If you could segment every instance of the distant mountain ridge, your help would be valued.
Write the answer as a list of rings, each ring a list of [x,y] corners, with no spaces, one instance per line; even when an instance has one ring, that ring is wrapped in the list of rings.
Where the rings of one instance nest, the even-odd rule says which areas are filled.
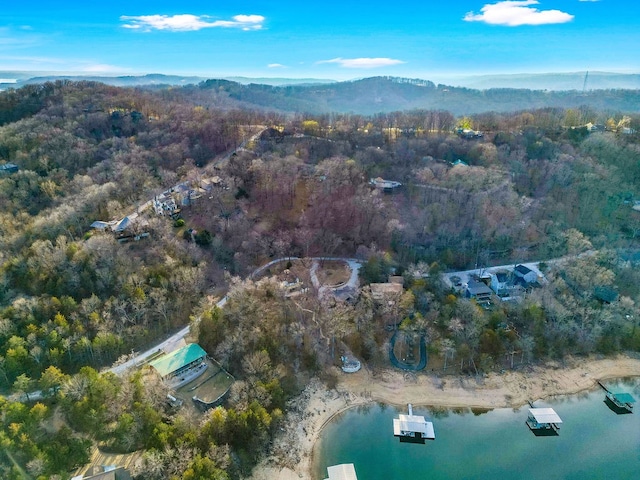
[[[372,77],[359,80],[312,86],[290,86],[244,85],[223,80],[208,80],[200,84],[198,88],[212,91],[217,95],[223,93],[247,106],[256,106],[288,112],[307,112],[319,114],[335,112],[363,114],[367,115],[386,112],[418,109],[433,110],[447,110],[457,115],[462,115],[492,111],[505,112],[551,107],[564,108],[577,108],[586,106],[599,110],[623,111],[631,113],[640,111],[640,89],[632,90],[619,89],[579,91],[552,91],[506,88],[481,90],[443,85],[436,85],[432,82],[416,79],[406,79],[394,77]]]
[[[446,76],[435,74],[431,80],[394,77],[380,77],[411,84],[431,83],[483,90],[497,88],[520,88],[536,90],[566,91],[571,90],[624,89],[640,89],[640,73],[621,73],[590,71],[554,73],[526,73]],[[87,80],[118,86],[171,85],[197,84],[212,78],[219,78],[236,82],[244,85],[257,84],[276,86],[301,85],[311,85],[343,83],[330,79],[271,77],[224,76],[218,77],[188,76],[157,74],[115,76],[74,74],[66,74],[39,72],[0,71],[0,86],[9,87],[18,87],[22,85],[64,79],[76,81]],[[353,79],[348,82],[358,81],[363,79]]]
[[[276,85],[250,81],[268,79],[252,79],[241,77],[242,82],[225,79],[208,79],[156,74],[141,76],[103,77],[97,76],[44,76],[8,84],[12,89],[27,84],[34,84],[63,79],[75,81],[86,80],[124,87],[161,88],[172,85],[180,85],[187,89],[197,89],[208,95],[226,98],[229,106],[235,105],[239,108],[256,108],[291,113],[295,112],[317,114],[336,112],[362,114],[367,115],[387,112],[418,109],[431,110],[447,110],[456,115],[464,115],[491,111],[506,112],[550,107],[565,108],[579,108],[584,106],[603,111],[615,111],[633,113],[640,112],[640,74],[606,74],[595,72],[579,79],[579,74],[556,74],[568,85],[578,83],[580,87],[566,90],[533,89],[508,87],[480,89],[447,85],[426,80],[385,76],[338,82],[310,79],[298,79],[302,83],[286,84],[287,78],[273,79]],[[483,82],[497,82],[500,78],[507,84],[544,83],[549,76],[512,75],[479,77],[474,81]],[[594,90],[594,84],[611,85],[621,82],[615,78],[622,78],[630,85],[638,84],[638,88],[624,89],[611,87]],[[14,81],[9,72],[0,72],[0,77]]]
[[[157,74],[110,76],[99,75],[51,74],[40,72],[35,76],[30,76],[28,72],[0,72],[0,88],[18,88],[22,85],[44,83],[50,81],[64,80],[79,81],[93,81],[115,86],[127,87],[136,86],[175,85],[195,85],[212,77],[188,76]],[[336,80],[326,79],[304,78],[295,79],[280,77],[261,77],[257,78],[235,76],[222,78],[242,84],[248,84],[252,83],[270,85],[291,85],[295,84],[308,85],[334,83]]]

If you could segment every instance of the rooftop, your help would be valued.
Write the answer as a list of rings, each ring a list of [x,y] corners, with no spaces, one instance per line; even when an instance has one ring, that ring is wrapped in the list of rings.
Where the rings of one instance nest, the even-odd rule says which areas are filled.
[[[380,177],[375,178],[370,178],[370,185],[380,188],[385,189],[393,189],[402,186],[401,182],[386,180]]]
[[[475,280],[469,280],[467,287],[467,289],[470,295],[474,295],[493,294],[492,290],[485,284],[483,282],[479,282]]]
[[[553,408],[533,408],[529,409],[530,416],[531,414],[539,424],[558,424],[562,423],[562,421]]]
[[[627,393],[612,393],[613,397],[619,402],[624,403],[635,403],[635,399],[631,394]]]
[[[105,465],[101,467],[95,467],[91,468],[84,474],[74,476],[71,480],[131,480],[131,476],[125,468]]]
[[[423,434],[429,438],[435,437],[434,430],[432,422],[427,422],[423,416],[409,415],[400,414],[398,419],[394,419],[394,435],[398,435],[402,432],[411,432]]]
[[[532,270],[524,265],[520,264],[514,268],[514,272],[515,271],[523,275],[525,275],[533,271],[534,270]]]
[[[163,377],[197,360],[202,357],[206,356],[206,352],[197,344],[189,344],[162,357],[149,363],[149,364]]]
[[[0,171],[16,171],[19,169],[18,165],[11,163],[5,163],[7,164],[0,165]]]
[[[509,272],[504,271],[500,271],[495,273],[497,280],[502,283],[507,282],[509,279]]]
[[[343,464],[331,466],[327,468],[328,473],[329,477],[324,480],[357,480],[354,464],[350,463],[351,464]]]
[[[420,434],[420,437],[424,439],[435,439],[433,423],[425,420],[424,416],[418,415],[413,415],[412,405],[409,403],[408,408],[409,412],[408,415],[400,414],[398,418],[393,420],[394,436],[407,436],[415,434]]]

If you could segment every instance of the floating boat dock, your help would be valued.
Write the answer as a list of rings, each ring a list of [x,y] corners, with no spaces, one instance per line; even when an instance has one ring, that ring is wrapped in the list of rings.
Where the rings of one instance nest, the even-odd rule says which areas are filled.
[[[619,414],[624,413],[633,413],[633,407],[636,400],[631,394],[624,392],[612,392],[599,381],[597,382],[606,392],[605,402],[610,409]]]
[[[636,400],[631,394],[622,392],[618,393],[610,392],[606,392],[606,399],[614,405],[619,409],[623,410],[628,413],[633,413],[633,405]]]
[[[408,415],[400,414],[398,418],[393,420],[394,436],[399,437],[401,441],[408,441],[416,443],[424,443],[425,440],[434,440],[435,438],[433,423],[425,420],[424,416],[413,415],[411,403],[408,406]]]
[[[544,433],[551,435],[556,434],[562,421],[553,408],[530,408],[528,418],[526,421],[527,426],[535,433],[537,432]]]
[[[331,466],[327,468],[328,474],[328,478],[324,480],[357,480],[354,464],[342,464],[338,465]]]

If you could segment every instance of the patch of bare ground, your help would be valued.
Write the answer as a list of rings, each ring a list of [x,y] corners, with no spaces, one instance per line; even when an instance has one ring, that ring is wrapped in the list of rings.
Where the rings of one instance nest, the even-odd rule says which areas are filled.
[[[295,259],[288,260],[284,259],[284,260],[270,266],[262,272],[257,278],[276,277],[278,281],[293,283],[297,280],[303,283],[307,287],[311,285],[310,275],[309,271],[311,263],[305,260]]]
[[[348,281],[351,274],[351,270],[347,262],[330,260],[324,260],[319,262],[319,267],[317,271],[318,279],[321,285],[334,286],[340,285]]]

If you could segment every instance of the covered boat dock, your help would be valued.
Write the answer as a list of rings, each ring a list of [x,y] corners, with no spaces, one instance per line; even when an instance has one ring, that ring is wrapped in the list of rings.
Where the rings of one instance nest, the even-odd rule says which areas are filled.
[[[618,414],[633,413],[633,407],[636,400],[631,394],[624,392],[616,392],[610,391],[602,382],[598,381],[596,382],[606,391],[605,403],[611,410]]]
[[[354,464],[350,463],[351,464],[342,464],[331,466],[327,468],[328,474],[328,478],[324,480],[357,480]]]
[[[542,431],[555,432],[556,434],[562,421],[553,408],[529,408],[529,415],[526,423],[533,432]]]
[[[620,413],[633,413],[633,405],[636,401],[634,397],[630,393],[620,392],[617,393],[613,392],[606,392],[606,400],[612,404],[615,407],[616,413],[619,409]]]
[[[394,436],[399,437],[401,441],[412,441],[418,443],[424,443],[425,440],[434,440],[435,438],[433,423],[425,420],[424,416],[413,415],[412,406],[410,403],[408,406],[408,415],[400,414],[398,418],[393,420]]]

